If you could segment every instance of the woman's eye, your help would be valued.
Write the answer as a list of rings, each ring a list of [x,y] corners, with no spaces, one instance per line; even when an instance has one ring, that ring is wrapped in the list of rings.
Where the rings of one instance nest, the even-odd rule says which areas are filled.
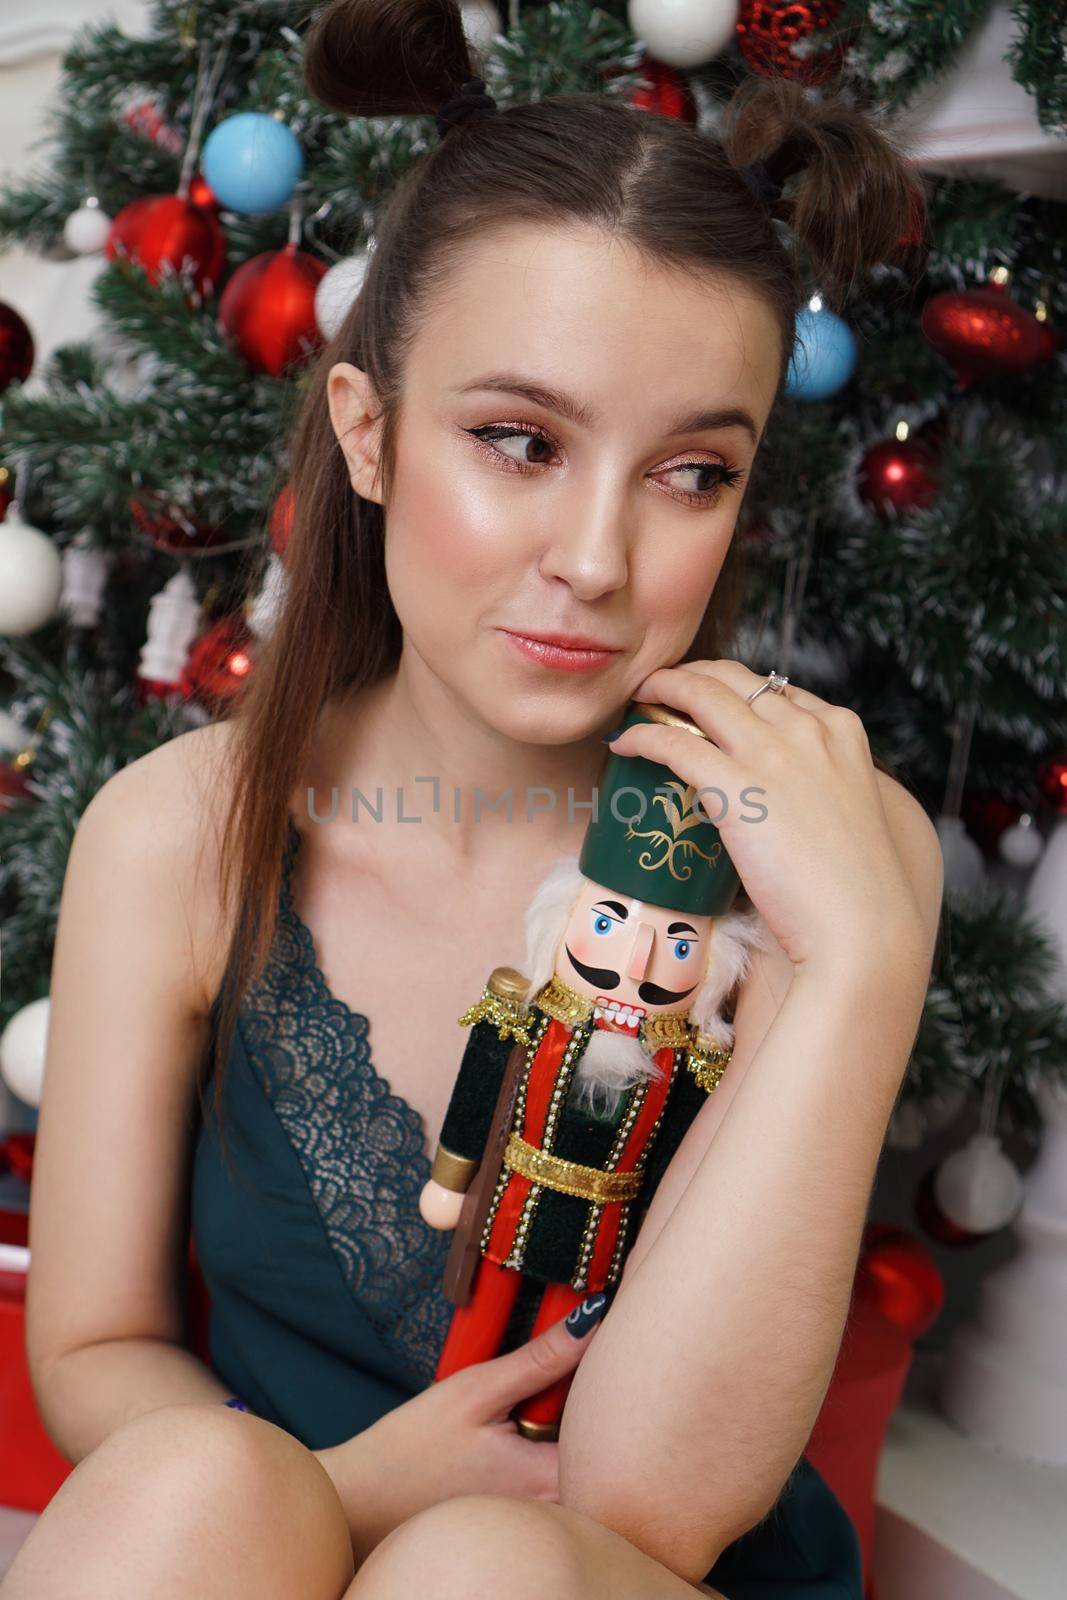
[[[551,450],[551,441],[546,433],[537,428],[513,425],[485,425],[480,427],[464,430],[496,455],[506,457],[518,471],[528,470],[544,464],[543,457],[538,457],[537,452],[541,450]],[[507,441],[521,441],[514,447],[514,452],[500,447]],[[535,455],[531,459],[531,445]]]
[[[743,471],[720,462],[696,462],[680,463],[667,473],[693,473],[698,481],[686,491],[682,491],[681,497],[689,503],[707,505],[716,502],[724,489],[734,486],[744,476]],[[701,486],[701,480],[706,474],[711,476],[710,486],[705,478]]]

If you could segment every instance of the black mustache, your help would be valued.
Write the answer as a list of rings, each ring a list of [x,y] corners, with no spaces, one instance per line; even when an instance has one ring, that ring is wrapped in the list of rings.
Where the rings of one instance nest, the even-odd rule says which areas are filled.
[[[596,968],[579,961],[565,944],[566,954],[576,972],[588,983],[608,994],[621,984],[621,974],[613,969]],[[643,982],[638,985],[638,994],[646,1003],[659,1005],[674,1004],[684,1000],[695,991],[695,984],[682,991],[672,991],[650,982]]]

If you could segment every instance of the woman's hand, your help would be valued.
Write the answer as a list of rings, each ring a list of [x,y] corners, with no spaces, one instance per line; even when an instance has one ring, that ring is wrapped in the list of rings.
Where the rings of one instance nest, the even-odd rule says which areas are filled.
[[[333,1479],[348,1518],[356,1567],[390,1531],[418,1511],[455,1495],[489,1493],[558,1501],[558,1443],[526,1440],[508,1415],[515,1405],[575,1369],[599,1322],[586,1320],[580,1338],[572,1335],[565,1318],[515,1350],[454,1373],[400,1405],[348,1442],[313,1452]],[[588,1297],[603,1304],[604,1295]]]
[[[705,740],[684,729],[658,723],[633,725],[609,744],[612,751],[663,763],[694,788],[711,790],[699,802],[714,823],[752,901],[796,968],[819,969],[835,976],[859,966],[869,973],[890,955],[902,956],[925,990],[928,934],[888,823],[864,727],[857,714],[790,683],[783,694],[769,689],[749,704],[745,698],[767,680],[735,660],[723,659],[658,669],[633,690],[633,698],[687,713],[708,736]]]

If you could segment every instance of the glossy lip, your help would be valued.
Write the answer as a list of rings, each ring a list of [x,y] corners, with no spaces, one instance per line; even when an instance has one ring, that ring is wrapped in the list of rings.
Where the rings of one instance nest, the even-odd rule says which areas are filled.
[[[603,652],[615,652],[618,648],[586,636],[577,635],[573,636],[558,634],[533,634],[521,633],[516,630],[503,629],[516,637],[523,638],[539,643],[575,650],[593,650]]]
[[[571,640],[564,644],[537,636],[520,634],[507,629],[500,629],[505,637],[529,659],[543,666],[566,671],[582,672],[593,670],[611,661],[620,651],[613,647],[606,648],[595,644],[591,645],[576,644]]]

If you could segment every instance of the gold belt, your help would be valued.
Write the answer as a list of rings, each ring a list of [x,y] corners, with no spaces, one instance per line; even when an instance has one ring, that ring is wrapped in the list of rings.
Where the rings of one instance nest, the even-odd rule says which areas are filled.
[[[639,1194],[644,1178],[644,1172],[605,1172],[600,1169],[563,1159],[539,1149],[517,1134],[511,1133],[503,1158],[504,1165],[532,1181],[558,1191],[602,1204],[633,1199]]]

